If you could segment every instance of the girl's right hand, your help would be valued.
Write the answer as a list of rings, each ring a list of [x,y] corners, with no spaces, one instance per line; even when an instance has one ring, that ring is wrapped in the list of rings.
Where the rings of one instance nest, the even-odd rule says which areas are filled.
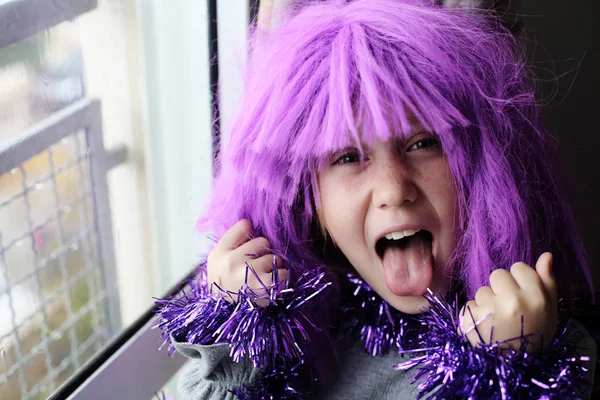
[[[207,263],[207,272],[208,284],[216,283],[223,290],[237,293],[246,283],[246,262],[252,267],[264,285],[269,286],[273,283],[272,278],[273,259],[278,269],[281,265],[281,259],[270,252],[270,242],[264,237],[251,238],[254,231],[251,222],[246,219],[242,219],[232,226],[221,238],[208,256]],[[252,272],[248,271],[247,285],[257,293],[264,292],[263,287]],[[281,268],[278,273],[280,283],[286,279],[288,271]],[[237,297],[233,295],[224,297],[229,300],[234,301]],[[217,288],[212,287],[213,294]]]

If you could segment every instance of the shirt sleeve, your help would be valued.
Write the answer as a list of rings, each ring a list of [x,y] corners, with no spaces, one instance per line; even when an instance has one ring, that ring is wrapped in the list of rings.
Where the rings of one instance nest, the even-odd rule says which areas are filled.
[[[258,377],[260,373],[258,369],[254,368],[250,361],[246,360],[239,363],[234,363],[229,356],[229,344],[197,345],[185,342],[179,342],[171,336],[172,343],[177,351],[189,359],[183,367],[178,383],[178,400],[214,400],[221,399],[234,400],[234,395],[229,391],[234,388],[252,384]]]

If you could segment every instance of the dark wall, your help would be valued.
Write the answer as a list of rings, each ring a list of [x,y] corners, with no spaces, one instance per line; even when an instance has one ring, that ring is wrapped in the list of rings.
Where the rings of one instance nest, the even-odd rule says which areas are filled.
[[[598,28],[599,5],[597,0],[523,0],[521,12],[526,34],[529,58],[536,73],[542,80],[538,94],[545,104],[544,113],[546,122],[560,142],[559,155],[561,162],[559,166],[569,201],[572,206],[579,228],[582,234],[595,280],[596,289],[600,290],[600,204],[599,190],[600,180],[600,86],[599,82],[600,58],[600,32]]]

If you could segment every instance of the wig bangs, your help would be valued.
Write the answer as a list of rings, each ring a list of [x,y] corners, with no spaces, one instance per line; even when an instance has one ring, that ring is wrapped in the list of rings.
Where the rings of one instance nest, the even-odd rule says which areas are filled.
[[[468,97],[467,84],[471,71],[459,70],[456,65],[458,43],[433,39],[447,23],[448,34],[452,34],[448,13],[457,12],[410,3],[373,0],[369,2],[356,2],[335,7],[331,4],[307,8],[269,38],[263,41],[254,54],[256,71],[268,71],[272,78],[265,89],[265,81],[254,82],[253,89],[263,88],[268,94],[277,93],[276,97],[261,96],[259,118],[251,147],[253,152],[263,154],[267,151],[285,158],[294,165],[308,166],[312,162],[319,169],[331,153],[347,147],[361,148],[378,140],[382,141],[411,134],[416,120],[428,131],[439,136],[445,149],[455,147],[451,128],[470,124],[460,109],[461,97]],[[396,18],[389,18],[391,12]]]
[[[460,10],[446,9],[424,0],[360,0],[330,1],[308,5],[275,30],[254,35],[242,103],[220,161],[221,168],[207,210],[198,227],[217,228],[217,236],[241,218],[249,218],[274,247],[304,257],[310,254],[311,230],[318,198],[314,176],[333,153],[352,146],[361,150],[377,141],[384,141],[414,133],[415,122],[439,138],[457,187],[461,224],[461,236],[453,258],[469,294],[487,282],[490,272],[521,260],[531,264],[542,251],[554,251],[565,256],[556,259],[557,270],[578,264],[586,282],[591,280],[570,211],[556,184],[550,160],[547,132],[542,128],[530,76],[512,35],[496,20]],[[562,272],[564,281],[574,281]]]

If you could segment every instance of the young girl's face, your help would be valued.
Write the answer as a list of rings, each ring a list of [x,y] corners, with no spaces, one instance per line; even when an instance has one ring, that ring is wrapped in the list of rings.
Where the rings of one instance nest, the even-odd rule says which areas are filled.
[[[413,133],[402,138],[376,142],[371,147],[364,147],[363,159],[356,148],[348,148],[331,154],[322,170],[317,175],[320,199],[320,215],[330,236],[364,280],[381,296],[395,308],[406,313],[419,313],[427,303],[421,295],[430,287],[435,293],[447,290],[450,282],[449,273],[444,268],[455,246],[458,222],[457,199],[454,182],[446,158],[436,137],[415,123]],[[393,240],[404,235],[403,239]]]

